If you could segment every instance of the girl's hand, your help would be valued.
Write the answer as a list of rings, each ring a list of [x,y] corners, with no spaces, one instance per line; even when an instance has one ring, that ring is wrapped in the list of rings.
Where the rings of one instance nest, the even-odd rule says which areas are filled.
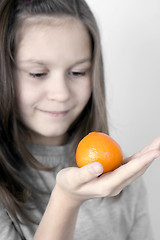
[[[72,167],[61,170],[57,175],[56,184],[56,188],[59,192],[63,193],[62,196],[70,199],[72,203],[79,205],[84,201],[93,198],[109,196],[114,196],[118,194],[129,184],[134,181],[145,172],[150,165],[153,161],[155,159],[160,155],[160,137],[151,142],[153,143],[146,147],[141,151],[128,158],[123,161],[123,165],[113,171],[108,173],[102,174],[103,170],[102,165],[98,162],[93,163],[85,166],[81,168]]]

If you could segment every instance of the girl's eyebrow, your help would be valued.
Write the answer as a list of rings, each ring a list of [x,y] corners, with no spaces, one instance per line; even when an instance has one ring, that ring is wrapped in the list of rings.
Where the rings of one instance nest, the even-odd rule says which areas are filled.
[[[34,59],[27,59],[25,60],[21,60],[16,62],[24,64],[22,63],[31,63],[32,65],[32,63],[40,65],[44,65],[45,64],[41,61]]]
[[[25,60],[21,60],[17,62],[20,63],[30,63],[33,64],[31,63],[41,65],[46,65],[46,62],[41,61],[34,59],[27,59]],[[89,62],[91,62],[91,58],[87,58],[79,60],[77,62],[72,65],[75,66],[86,63],[87,62],[91,63]]]
[[[83,59],[79,61],[77,61],[74,65],[73,63],[73,67],[79,65],[89,62],[87,63],[91,63],[91,58],[86,58],[88,59]]]

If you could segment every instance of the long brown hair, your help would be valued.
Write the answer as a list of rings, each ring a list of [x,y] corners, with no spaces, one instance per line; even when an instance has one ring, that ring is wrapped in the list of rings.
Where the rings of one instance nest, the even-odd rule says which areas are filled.
[[[99,32],[94,16],[84,0],[32,0],[28,1],[22,0],[1,0],[0,3],[0,201],[13,217],[18,221],[17,213],[26,218],[23,209],[23,205],[32,195],[33,189],[22,176],[25,174],[24,170],[28,164],[36,169],[47,170],[47,169],[39,164],[27,150],[22,140],[22,136],[29,134],[29,130],[19,121],[16,111],[16,106],[14,86],[13,82],[14,56],[15,47],[16,39],[16,34],[19,27],[22,23],[22,19],[38,15],[39,16],[43,15],[52,16],[72,16],[80,20],[86,27],[90,36],[92,44],[92,87],[93,85],[92,95],[87,105],[79,117],[72,125],[68,131],[72,144],[72,153],[75,154],[75,150],[78,143],[82,137],[92,131],[100,131],[108,133],[105,99],[105,91],[103,65]]]

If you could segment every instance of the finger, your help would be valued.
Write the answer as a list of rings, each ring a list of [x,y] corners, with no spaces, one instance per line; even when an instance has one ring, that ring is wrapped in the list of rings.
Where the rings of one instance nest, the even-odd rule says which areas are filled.
[[[154,139],[152,143],[148,146],[148,149],[159,149],[160,151],[160,137],[158,137]]]
[[[123,160],[123,164],[125,164],[137,158],[139,158],[146,153],[151,150],[151,145],[147,146],[145,148],[138,152],[134,154]]]
[[[115,196],[119,194],[124,188],[133,182],[141,176],[143,175],[150,165],[149,163],[148,165],[144,167],[141,171],[137,172],[135,175],[124,181],[121,185],[114,189],[113,190],[110,194],[110,196]]]
[[[151,144],[150,144],[143,149],[139,152],[136,154],[134,155],[137,156],[147,152],[151,150],[155,150],[155,149],[159,150],[160,148],[160,137],[158,137],[154,139]]]
[[[158,150],[159,152],[160,148],[160,137],[159,137],[155,139],[154,139],[152,143],[149,145],[145,147],[145,148],[131,156],[123,160],[123,164],[127,163],[132,160],[136,158],[138,158],[142,156],[144,154],[152,150]]]
[[[158,150],[151,150],[147,152],[140,156],[139,158],[133,159],[134,160],[127,163],[128,164],[123,165],[125,170],[125,172],[124,173],[127,178],[127,175],[133,176],[142,169],[149,164],[151,164],[156,158],[160,156],[160,151]]]
[[[83,184],[88,182],[99,176],[103,173],[103,168],[102,164],[98,162],[96,162],[86,165],[83,167],[77,170],[80,170],[78,171],[77,172],[76,179],[78,179],[77,182],[79,184]]]
[[[123,187],[124,188],[125,187],[136,180],[138,178],[144,174],[151,164],[146,165],[143,169],[142,169],[134,175],[127,180],[123,182],[122,188]]]
[[[148,153],[144,154],[143,157],[139,158],[129,162],[126,164],[121,166],[117,169],[114,171],[107,174],[102,175],[99,180],[100,181],[102,181],[103,186],[102,193],[103,191],[105,195],[113,196],[119,193],[125,187],[129,184],[134,181],[145,172],[150,165],[153,161],[155,159],[160,155],[160,151],[153,150]],[[107,189],[106,187],[107,185]]]

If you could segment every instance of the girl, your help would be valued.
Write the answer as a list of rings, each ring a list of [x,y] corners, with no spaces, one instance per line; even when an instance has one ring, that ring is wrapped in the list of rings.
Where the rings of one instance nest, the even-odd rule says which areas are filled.
[[[75,166],[75,152],[77,145],[81,138],[91,131],[100,131],[108,133],[105,102],[103,67],[99,34],[95,19],[84,0],[32,0],[0,0],[0,7],[0,135],[0,240],[22,239],[33,240],[72,240],[94,240],[98,239],[121,240],[152,240],[152,235],[147,212],[144,187],[141,180],[134,181],[144,173],[154,159],[160,155],[159,147],[160,139],[154,140],[152,144],[133,156],[125,160],[123,165],[118,169],[104,175],[101,163],[93,163],[80,169]]]

